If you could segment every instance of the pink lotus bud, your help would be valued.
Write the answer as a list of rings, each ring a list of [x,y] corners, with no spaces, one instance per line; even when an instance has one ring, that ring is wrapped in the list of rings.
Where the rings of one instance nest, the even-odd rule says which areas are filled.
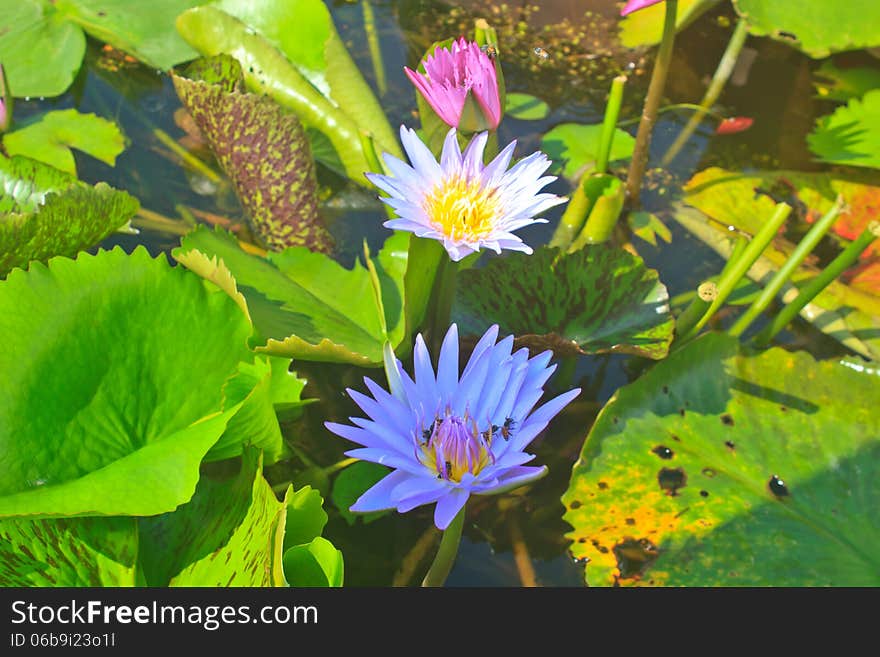
[[[621,10],[620,14],[624,16],[652,5],[657,4],[663,0],[630,0]]]
[[[754,122],[753,118],[745,117],[730,117],[722,120],[716,129],[715,134],[722,135],[733,134],[744,131],[751,127]]]
[[[502,110],[495,65],[492,57],[475,43],[461,38],[452,43],[450,48],[438,48],[423,61],[425,75],[404,67],[406,74],[440,118],[448,125],[466,133],[497,129],[502,117]]]

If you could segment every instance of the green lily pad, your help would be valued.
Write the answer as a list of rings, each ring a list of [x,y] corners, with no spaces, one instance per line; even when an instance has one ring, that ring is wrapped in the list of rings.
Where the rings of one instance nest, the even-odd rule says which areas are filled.
[[[32,260],[44,261],[51,256],[60,255],[72,256],[81,250],[92,246],[126,225],[139,208],[138,200],[124,192],[116,190],[101,182],[93,187],[78,181],[70,175],[35,161],[19,156],[10,159],[0,155],[0,277],[15,267],[24,267]]]
[[[404,278],[408,270],[407,249],[409,234],[397,233],[389,237],[379,254],[373,259],[382,288],[382,316],[367,269],[359,264],[348,270],[324,254],[310,252],[303,247],[294,247],[278,253],[271,253],[265,258],[244,252],[234,237],[223,231],[200,227],[183,238],[181,246],[172,255],[187,267],[193,259],[203,261],[205,255],[228,268],[247,304],[258,338],[257,351],[290,358],[359,364],[363,366],[380,365],[382,361],[382,346],[387,338],[395,348],[404,343],[407,317],[418,316],[417,309],[405,308]],[[427,298],[412,302],[424,308]],[[210,277],[200,266],[197,273]]]
[[[589,558],[585,573],[589,585],[804,586],[877,586],[880,582],[880,559],[871,548],[879,537],[875,514],[880,500],[880,417],[876,412],[877,376],[840,362],[818,362],[806,353],[791,353],[778,348],[756,355],[739,353],[736,339],[709,333],[657,365],[635,382],[620,389],[601,412],[591,430],[563,498],[575,558]]]
[[[662,35],[665,12],[665,3],[659,3],[632,13],[623,18],[620,23],[620,39],[624,46],[632,48],[659,44]],[[720,0],[679,0],[676,18],[676,32],[683,30],[708,10],[717,5]]]
[[[300,245],[326,253],[332,252],[333,240],[318,213],[316,173],[306,133],[296,117],[268,98],[244,92],[241,68],[237,61],[226,54],[197,62],[188,69],[187,77],[172,75],[176,92],[210,145],[222,168],[230,178],[258,236],[265,246],[273,250]]]
[[[41,96],[57,96],[68,88],[79,70],[85,51],[85,33],[133,55],[151,67],[164,71],[179,63],[195,58],[197,54],[176,32],[174,22],[177,15],[191,7],[202,4],[205,0],[152,0],[133,11],[128,0],[67,0],[63,2],[48,0],[0,0],[0,59],[6,69],[10,86],[16,97]]]
[[[107,587],[134,586],[136,582],[138,541],[136,520],[132,518],[95,518],[34,519],[18,518],[0,518],[0,587]]]
[[[140,520],[141,544],[141,562],[147,584],[153,586],[283,586],[282,548],[286,516],[286,502],[279,502],[262,475],[262,461],[259,450],[249,449],[244,452],[240,474],[230,481],[214,481],[206,477],[201,479],[191,500],[174,512]]]
[[[700,211],[696,214],[681,208],[672,215],[676,220],[715,250],[727,257],[731,240],[729,225],[754,235],[759,229],[761,218],[769,216],[776,201],[785,201],[797,208],[801,220],[814,221],[829,210],[838,194],[842,194],[847,207],[832,229],[843,238],[853,239],[875,218],[880,191],[877,176],[869,173],[848,175],[789,171],[764,171],[744,173],[711,168],[697,174],[684,185],[684,201]],[[877,292],[845,284],[838,280],[833,282],[802,311],[801,316],[827,334],[867,357],[880,359],[880,337],[875,330],[880,317],[880,296]],[[781,266],[794,247],[781,239],[775,239],[749,273],[752,278],[761,278]],[[793,286],[800,285],[817,273],[814,268],[803,264],[792,277]],[[797,294],[794,288],[786,287],[782,294]],[[715,221],[707,221],[705,215]]]
[[[599,145],[602,128],[600,124],[588,125],[565,123],[556,126],[545,134],[541,143],[541,148],[553,162],[553,171],[561,171],[565,177],[574,180],[579,179],[584,172],[594,168],[598,154]],[[632,155],[635,141],[631,134],[616,128],[608,162],[630,159]]]
[[[350,526],[354,524],[359,517],[367,524],[387,514],[387,511],[356,514],[348,510],[363,493],[389,473],[389,469],[381,465],[364,461],[360,461],[345,468],[334,479],[331,495],[331,499],[341,515]]]
[[[22,155],[49,165],[73,175],[77,173],[71,148],[75,148],[111,166],[115,165],[116,157],[125,149],[126,139],[116,124],[93,114],[81,114],[75,109],[49,111],[39,121],[19,130],[3,135],[3,144],[9,156]]]
[[[245,316],[230,298],[182,268],[171,268],[163,255],[154,260],[141,246],[128,256],[119,248],[94,255],[81,254],[77,259],[55,258],[46,266],[34,263],[27,272],[15,269],[0,285],[0,372],[0,453],[4,453],[4,466],[0,472],[0,516],[151,515],[170,511],[191,498],[199,477],[199,465],[243,402],[224,389],[241,362],[252,358],[246,344],[251,328]]]
[[[289,584],[296,587],[307,587],[324,586],[341,587],[343,582],[344,570],[342,553],[321,535],[328,518],[323,509],[323,499],[318,491],[306,486],[294,492],[288,490],[287,499],[287,527],[284,537],[284,552],[283,561],[285,575]]]
[[[877,28],[880,23],[880,5],[872,0],[850,0],[844,3],[830,3],[825,0],[798,0],[797,4],[768,0],[733,0],[733,5],[738,14],[747,21],[750,33],[757,36],[768,36],[788,44],[815,58],[823,58],[835,52],[858,49],[880,45],[880,32]]]
[[[505,115],[521,120],[537,120],[544,119],[549,113],[549,106],[542,100],[530,94],[514,92],[506,94],[505,107]]]
[[[486,267],[460,272],[453,314],[463,334],[482,335],[488,325],[498,323],[502,334],[514,333],[518,343],[533,349],[553,349],[558,356],[614,352],[633,354],[654,359],[664,358],[668,352],[674,326],[669,307],[667,290],[658,279],[657,272],[646,267],[641,259],[623,250],[602,244],[587,246],[563,257],[558,249],[542,248],[532,255],[515,253],[503,259],[492,260]]]
[[[220,0],[214,6],[237,18],[261,34],[273,45],[278,48],[309,82],[356,123],[361,130],[372,135],[376,142],[377,152],[385,151],[400,156],[396,135],[389,124],[381,105],[347,50],[335,27],[331,14],[323,0],[271,0],[255,3],[248,0]]]
[[[828,60],[815,72],[815,78],[813,84],[816,89],[816,98],[845,102],[855,98],[859,98],[869,91],[880,88],[880,69],[876,68],[858,67],[838,68],[832,61]]]
[[[851,166],[880,168],[880,88],[867,92],[862,99],[853,98],[843,107],[838,108],[833,114],[821,118],[813,131],[806,137],[810,150],[817,155],[820,161]]]

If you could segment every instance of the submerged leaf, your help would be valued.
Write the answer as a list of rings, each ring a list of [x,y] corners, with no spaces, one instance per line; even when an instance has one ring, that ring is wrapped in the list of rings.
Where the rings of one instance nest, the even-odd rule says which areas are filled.
[[[125,149],[126,139],[116,124],[93,114],[81,114],[75,109],[49,111],[39,121],[19,130],[3,135],[3,144],[9,156],[22,155],[49,165],[66,172],[76,175],[76,167],[71,149],[75,148],[111,166],[115,165],[116,157]]]
[[[819,160],[831,163],[880,169],[880,89],[868,91],[862,99],[853,98],[843,107],[839,107],[833,114],[820,118],[812,133],[807,136],[807,141],[811,151],[817,155]]]
[[[871,547],[877,534],[876,513],[880,498],[876,481],[880,473],[880,416],[875,412],[876,377],[836,362],[817,362],[808,354],[772,349],[760,355],[740,354],[736,339],[709,333],[657,365],[638,380],[620,389],[599,415],[585,443],[563,499],[574,557],[589,559],[585,574],[589,585],[768,586],[875,586],[880,584],[880,561]]]
[[[855,67],[839,68],[830,60],[826,60],[814,74],[817,79],[812,81],[818,98],[842,102],[846,102],[854,98],[859,98],[872,89],[880,88],[880,68]]]
[[[560,356],[611,352],[632,354],[655,359],[665,358],[671,342],[674,324],[668,304],[668,294],[654,270],[647,269],[642,260],[623,250],[606,245],[591,245],[562,257],[558,249],[543,248],[533,255],[517,254],[491,261],[485,268],[466,270],[460,273],[453,315],[464,334],[480,335],[489,324],[498,323],[502,334],[514,333],[518,343],[536,350],[551,348]]]
[[[239,199],[247,211],[256,233],[268,248],[275,250],[301,245],[315,251],[328,252],[332,250],[333,240],[319,216],[316,193],[317,181],[308,140],[300,122],[270,99],[241,91],[243,85],[240,65],[229,56],[223,55],[200,62],[199,67],[188,72],[190,77],[171,76],[178,94],[211,146],[220,164],[232,181]]]
[[[138,200],[101,182],[92,187],[56,169],[20,156],[9,159],[0,155],[0,277],[15,267],[26,267],[30,261],[43,261],[55,255],[73,256],[80,250],[91,247],[125,225],[139,209]]]

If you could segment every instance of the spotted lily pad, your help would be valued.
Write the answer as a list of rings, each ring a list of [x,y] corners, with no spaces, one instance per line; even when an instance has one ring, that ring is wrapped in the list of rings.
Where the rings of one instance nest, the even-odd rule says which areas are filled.
[[[585,573],[589,585],[804,586],[877,586],[880,582],[880,559],[872,547],[880,537],[876,514],[880,499],[880,416],[876,412],[878,375],[853,362],[816,362],[810,355],[775,348],[758,355],[741,353],[736,339],[710,333],[663,361],[634,383],[620,389],[600,413],[586,441],[563,498],[574,557],[589,559]]]
[[[485,268],[466,270],[460,273],[453,315],[463,332],[480,336],[490,324],[499,323],[502,333],[513,333],[519,343],[534,349],[552,349],[560,356],[613,352],[634,354],[654,359],[665,358],[671,341],[674,324],[669,310],[667,290],[659,280],[656,271],[647,268],[641,259],[623,250],[602,244],[588,246],[571,254],[561,255],[559,249],[543,248],[532,255],[516,254],[490,262]]]
[[[258,236],[267,247],[273,250],[302,245],[315,251],[330,252],[334,242],[318,213],[316,174],[307,136],[299,120],[270,99],[244,91],[244,81],[239,63],[227,54],[198,61],[188,69],[186,76],[172,76],[176,91],[210,145],[221,166],[230,178]]]
[[[880,5],[874,0],[849,0],[844,3],[833,3],[826,0],[799,0],[795,3],[776,0],[733,0],[733,5],[738,14],[747,22],[750,33],[757,36],[768,36],[792,46],[814,58],[823,58],[835,52],[853,50],[880,45]]]
[[[817,155],[820,161],[851,166],[868,167],[880,170],[880,89],[875,89],[865,94],[861,99],[855,98],[851,99],[846,106],[838,108],[833,114],[821,118],[807,140],[810,150]]]
[[[91,186],[80,182],[73,176],[31,159],[19,156],[8,158],[0,155],[0,277],[15,267],[24,267],[32,260],[44,261],[54,255],[74,256],[79,250],[93,246],[115,231],[124,227],[140,207],[138,201],[125,192],[114,189],[104,183]]]

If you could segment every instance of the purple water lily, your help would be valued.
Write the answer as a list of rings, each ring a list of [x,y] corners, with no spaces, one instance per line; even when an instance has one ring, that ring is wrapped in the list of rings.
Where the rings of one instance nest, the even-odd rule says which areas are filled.
[[[466,132],[497,129],[502,113],[496,70],[494,60],[475,43],[461,38],[452,43],[450,48],[438,48],[423,61],[425,75],[404,66],[404,71],[417,89],[438,115],[447,125]]]
[[[439,164],[414,131],[401,126],[401,142],[413,166],[384,153],[386,168],[394,175],[366,174],[369,180],[390,196],[380,198],[395,210],[399,217],[383,223],[388,228],[413,232],[416,236],[440,240],[454,262],[485,247],[499,253],[503,248],[532,254],[532,249],[511,232],[528,225],[547,222],[534,216],[565,201],[565,197],[538,191],[557,178],[543,175],[552,162],[541,152],[532,153],[507,170],[516,145],[514,140],[488,165],[483,165],[483,154],[488,136],[486,132],[475,135],[463,153],[459,148],[455,130],[450,130],[445,140]]]
[[[389,393],[368,378],[364,381],[373,398],[349,389],[350,396],[370,419],[350,418],[356,427],[329,422],[325,426],[331,431],[362,446],[345,453],[350,456],[388,466],[395,470],[364,493],[350,509],[355,512],[369,512],[394,508],[404,513],[421,505],[436,503],[433,522],[444,531],[473,494],[498,494],[533,481],[546,474],[546,466],[525,466],[535,457],[524,451],[555,415],[581,392],[578,388],[551,399],[533,411],[555,366],[548,366],[552,352],[547,351],[530,358],[526,348],[512,353],[513,335],[497,342],[498,326],[491,327],[478,342],[460,377],[458,328],[453,323],[442,344],[436,374],[422,335],[417,336],[414,352],[414,378],[410,378],[395,358],[389,374]]]
[[[631,13],[662,2],[664,0],[629,0],[620,12],[621,16],[625,16]]]

